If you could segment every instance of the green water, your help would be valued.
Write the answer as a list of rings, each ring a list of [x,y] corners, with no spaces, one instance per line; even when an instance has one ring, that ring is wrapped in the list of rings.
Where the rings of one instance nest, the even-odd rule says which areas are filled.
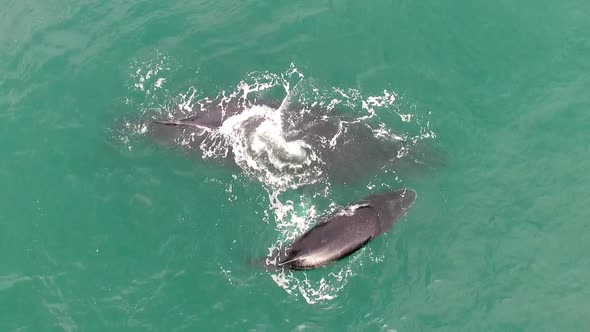
[[[586,1],[334,1],[124,1],[4,0],[0,14],[0,199],[0,331],[586,331],[590,329],[590,149],[588,144],[590,116],[590,3]],[[429,122],[427,129],[436,135],[427,141],[445,154],[445,167],[392,182],[384,176],[371,182],[413,187],[420,196],[405,220],[351,259],[317,271],[292,276],[292,282],[327,278],[329,299],[308,302],[299,289],[280,287],[269,272],[246,265],[246,257],[265,253],[278,236],[265,187],[232,167],[221,167],[158,145],[125,127],[150,109],[195,87],[206,97],[234,87],[254,72],[284,73],[293,64],[316,86],[356,89],[364,98],[383,94],[383,90],[399,93],[399,110]],[[334,188],[331,198],[341,205],[371,192],[363,184],[355,188]],[[348,265],[352,272],[340,284],[329,277]],[[165,79],[161,89],[155,89],[155,77]],[[145,77],[153,68],[162,68],[154,77]],[[314,283],[303,291],[319,289]],[[145,80],[144,90],[135,86]]]

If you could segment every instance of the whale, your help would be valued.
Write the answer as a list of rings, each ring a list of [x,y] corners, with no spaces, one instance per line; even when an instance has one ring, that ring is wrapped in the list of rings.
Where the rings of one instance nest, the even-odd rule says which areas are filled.
[[[426,150],[414,149],[416,143],[399,138],[385,139],[376,136],[372,127],[367,123],[351,116],[344,115],[318,107],[312,107],[295,103],[283,105],[274,101],[264,101],[251,102],[248,107],[260,106],[269,107],[278,112],[282,112],[282,123],[275,125],[281,127],[283,143],[271,148],[269,154],[262,157],[273,160],[277,158],[282,164],[293,165],[305,159],[311,149],[317,155],[322,174],[333,184],[338,185],[356,184],[369,177],[385,169],[390,169],[401,175],[413,174],[418,170],[430,169],[439,162],[438,155],[422,153]],[[210,142],[211,138],[230,119],[244,112],[244,105],[236,102],[222,105],[215,103],[199,106],[187,113],[179,112],[169,119],[151,119],[148,130],[157,141],[167,144],[179,145],[179,141],[190,150],[199,153],[215,143]],[[241,124],[240,130],[251,136],[255,135],[266,119],[254,116]],[[233,148],[229,146],[223,160],[234,164]]]
[[[359,202],[346,206],[317,224],[296,239],[289,245],[266,258],[266,266],[284,268],[294,270],[306,270],[321,267],[344,258],[356,252],[377,236],[386,232],[392,228],[393,224],[405,215],[415,202],[417,194],[413,189],[404,188],[399,190],[371,195]]]

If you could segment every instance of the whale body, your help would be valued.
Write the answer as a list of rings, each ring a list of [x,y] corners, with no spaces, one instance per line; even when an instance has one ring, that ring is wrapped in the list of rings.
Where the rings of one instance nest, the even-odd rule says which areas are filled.
[[[403,217],[413,204],[416,198],[416,191],[405,188],[395,191],[372,195],[357,203],[348,206],[310,229],[273,257],[267,257],[267,264],[297,270],[311,269],[323,266],[348,256],[360,249],[377,236],[389,230],[396,221]]]
[[[275,109],[276,103],[256,102],[250,106],[269,107],[277,112],[282,112],[282,123],[272,124],[280,128],[281,136],[268,136],[272,139],[280,139],[282,143],[268,144],[272,155],[266,158],[275,158],[286,164],[295,164],[299,161],[305,159],[311,149],[317,155],[322,173],[334,184],[347,184],[356,183],[388,167],[402,174],[430,167],[429,156],[425,156],[411,147],[414,143],[396,139],[383,139],[375,136],[372,128],[366,123],[357,119],[338,115],[321,108],[310,109],[307,113],[299,111],[308,107],[296,104]],[[198,153],[212,143],[209,141],[230,118],[240,115],[244,110],[243,106],[231,104],[221,107],[215,104],[197,107],[190,116],[161,120],[152,120],[149,131],[157,140],[166,143],[172,142],[177,145],[182,145]],[[245,137],[253,137],[259,133],[266,119],[254,116],[241,124],[240,131],[245,133]],[[233,163],[235,159],[230,145],[224,158]]]

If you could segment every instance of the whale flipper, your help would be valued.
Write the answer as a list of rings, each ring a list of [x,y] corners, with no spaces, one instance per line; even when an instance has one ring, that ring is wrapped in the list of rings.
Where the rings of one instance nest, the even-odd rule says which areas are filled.
[[[173,120],[167,121],[169,120],[153,120],[152,123],[157,124],[159,124],[169,126],[180,126],[195,127],[202,128],[207,127],[197,122],[192,120],[189,118],[190,119]]]

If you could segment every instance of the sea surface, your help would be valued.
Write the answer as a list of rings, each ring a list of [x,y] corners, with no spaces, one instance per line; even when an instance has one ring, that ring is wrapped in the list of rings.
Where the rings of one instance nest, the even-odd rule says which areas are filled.
[[[463,1],[356,1],[334,0],[274,1],[2,0],[0,18],[0,331],[577,331],[590,331],[590,2],[581,0]],[[404,140],[424,153],[431,164],[416,169],[366,168],[365,177],[349,183],[329,182],[301,167],[295,177],[269,165],[269,145],[282,145],[281,111],[294,100],[310,107],[294,111],[328,111],[328,118],[345,113],[352,122],[370,124],[375,138]],[[419,193],[415,204],[393,229],[347,259],[308,272],[264,268],[252,262],[284,246],[330,212],[370,194],[406,187]],[[187,147],[181,140],[163,145],[151,135],[150,119],[169,119],[199,103],[244,100],[250,97],[274,97],[278,108],[262,108],[245,103],[240,114],[262,116],[265,125],[256,147],[268,155],[251,154],[252,142],[240,135],[240,117],[217,131],[219,138],[205,149]],[[221,161],[228,148],[236,153]]]

